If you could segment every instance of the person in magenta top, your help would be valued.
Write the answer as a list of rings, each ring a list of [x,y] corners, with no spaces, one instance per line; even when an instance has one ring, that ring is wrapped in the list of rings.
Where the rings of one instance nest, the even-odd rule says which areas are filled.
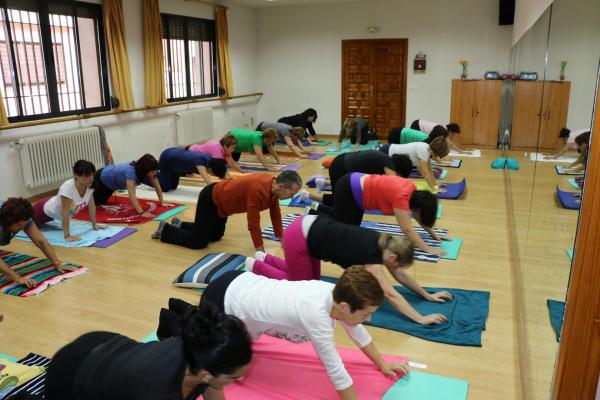
[[[358,173],[348,173],[341,178],[334,189],[334,207],[321,205],[310,206],[318,212],[324,212],[334,216],[338,221],[354,225],[360,225],[364,214],[364,210],[380,210],[386,215],[394,215],[399,226],[409,239],[420,249],[431,254],[444,255],[444,251],[439,248],[429,246],[413,228],[410,219],[411,213],[421,227],[425,230],[436,240],[442,240],[433,230],[437,212],[437,198],[428,190],[417,190],[412,181],[398,176],[382,175],[373,175]]]
[[[237,164],[233,159],[231,154],[235,150],[237,143],[237,139],[233,135],[228,133],[219,140],[212,140],[198,144],[193,144],[187,147],[186,150],[208,154],[212,159],[223,159],[226,161],[230,168],[240,173],[245,173]],[[226,178],[230,178],[229,172],[227,171]]]

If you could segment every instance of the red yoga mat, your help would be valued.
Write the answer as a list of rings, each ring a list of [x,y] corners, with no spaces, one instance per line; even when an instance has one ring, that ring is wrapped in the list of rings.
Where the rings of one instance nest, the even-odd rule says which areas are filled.
[[[242,381],[226,386],[225,391],[226,398],[252,400],[329,400],[338,398],[337,393],[310,342],[297,344],[264,335],[253,343],[254,355],[247,373]],[[343,348],[337,348],[339,353],[349,374],[352,378],[359,398],[363,400],[379,400],[390,387],[396,382],[398,378],[387,377],[359,350]],[[409,361],[405,357],[383,356],[388,362]]]
[[[152,213],[155,216],[150,218],[143,217],[137,213],[128,197],[116,196],[112,196],[107,203],[96,206],[96,219],[98,223],[109,223],[132,224],[146,223],[152,220],[156,217],[165,212],[180,206],[180,204],[172,203],[165,203],[167,206],[160,206],[160,202],[156,201],[146,200],[137,198],[143,209]],[[88,209],[87,207],[76,214],[74,218],[79,220],[90,221]]]

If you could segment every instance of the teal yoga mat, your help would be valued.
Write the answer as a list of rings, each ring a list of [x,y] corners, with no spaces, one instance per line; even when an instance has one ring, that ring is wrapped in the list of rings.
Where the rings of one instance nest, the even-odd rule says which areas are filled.
[[[452,378],[414,371],[408,375],[397,381],[383,396],[382,400],[398,400],[402,399],[419,400],[466,400],[468,391],[468,382]]]
[[[187,206],[181,206],[165,212],[154,218],[155,221],[160,221],[165,220],[179,213],[184,211],[190,207]]]
[[[580,185],[577,183],[575,178],[568,178],[568,181],[570,185],[574,188],[578,190],[580,190],[582,189]]]
[[[327,149],[327,154],[332,155],[337,155],[345,153],[354,151],[355,145],[351,144],[350,141],[343,141],[340,150],[341,151],[337,151],[337,145],[332,146]],[[359,145],[358,151],[369,150],[375,149],[379,143],[379,140],[368,141],[365,145]]]
[[[157,336],[156,331],[154,331],[151,333],[143,339],[142,340],[141,342],[143,343],[147,343],[151,342],[158,341],[158,337]]]
[[[566,249],[566,252],[570,260],[573,260],[574,249]]]
[[[442,213],[443,205],[438,202],[438,206],[436,215],[436,219],[440,219],[442,217]]]
[[[17,359],[11,356],[1,353],[0,354],[0,359],[5,359],[11,362],[16,362],[17,360]]]
[[[289,205],[292,200],[292,198],[288,198],[290,199],[280,200],[279,199],[279,204],[282,206],[289,206]]]
[[[447,254],[441,257],[443,259],[456,260],[458,256],[463,240],[464,239],[458,238],[453,238],[449,241],[441,241],[441,249],[445,251]]]

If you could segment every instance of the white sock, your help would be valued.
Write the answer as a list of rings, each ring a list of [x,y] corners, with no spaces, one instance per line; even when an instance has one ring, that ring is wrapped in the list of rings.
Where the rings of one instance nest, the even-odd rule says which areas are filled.
[[[255,260],[254,258],[248,257],[247,257],[245,261],[245,268],[247,272],[252,272]]]
[[[266,255],[266,253],[261,251],[256,251],[255,256],[256,260],[262,261],[264,262]]]

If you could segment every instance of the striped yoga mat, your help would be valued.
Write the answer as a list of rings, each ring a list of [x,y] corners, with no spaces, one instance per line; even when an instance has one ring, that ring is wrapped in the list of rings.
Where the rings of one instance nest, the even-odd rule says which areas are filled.
[[[228,253],[210,253],[199,260],[184,271],[172,282],[173,286],[191,288],[204,288],[210,283],[225,273],[232,270],[245,269],[245,264],[246,256]]]
[[[381,233],[386,233],[399,236],[405,236],[404,232],[396,224],[380,223],[379,222],[363,221],[361,227],[374,230]],[[427,253],[415,247],[414,257],[415,261],[432,262],[434,263],[439,261],[439,256]],[[440,243],[432,238],[422,227],[414,227],[415,230],[428,245],[434,247],[440,247]],[[301,214],[288,214],[282,218],[283,229],[286,229]],[[275,237],[272,225],[269,225],[262,229],[262,237],[271,240],[275,240]],[[435,229],[436,234],[444,236],[448,235],[448,229]]]
[[[33,396],[41,396],[32,398],[42,398],[44,392],[46,376],[46,371],[33,379],[18,387],[6,393],[0,391],[1,398],[8,398],[14,396],[21,392],[24,396],[21,398],[28,398],[26,394]],[[33,353],[29,353],[27,356],[17,361],[17,363],[29,366],[37,366],[48,367],[51,361],[49,358]]]
[[[56,271],[50,260],[31,256],[19,253],[14,253],[0,250],[0,258],[14,271],[19,275],[25,278],[35,280],[38,284],[35,288],[30,288],[18,284],[10,278],[0,274],[0,293],[22,297],[27,297],[38,294],[46,290],[50,286],[54,285],[65,279],[68,279],[89,271],[87,267],[74,264],[66,263],[67,266],[78,267],[73,271],[61,274]]]

